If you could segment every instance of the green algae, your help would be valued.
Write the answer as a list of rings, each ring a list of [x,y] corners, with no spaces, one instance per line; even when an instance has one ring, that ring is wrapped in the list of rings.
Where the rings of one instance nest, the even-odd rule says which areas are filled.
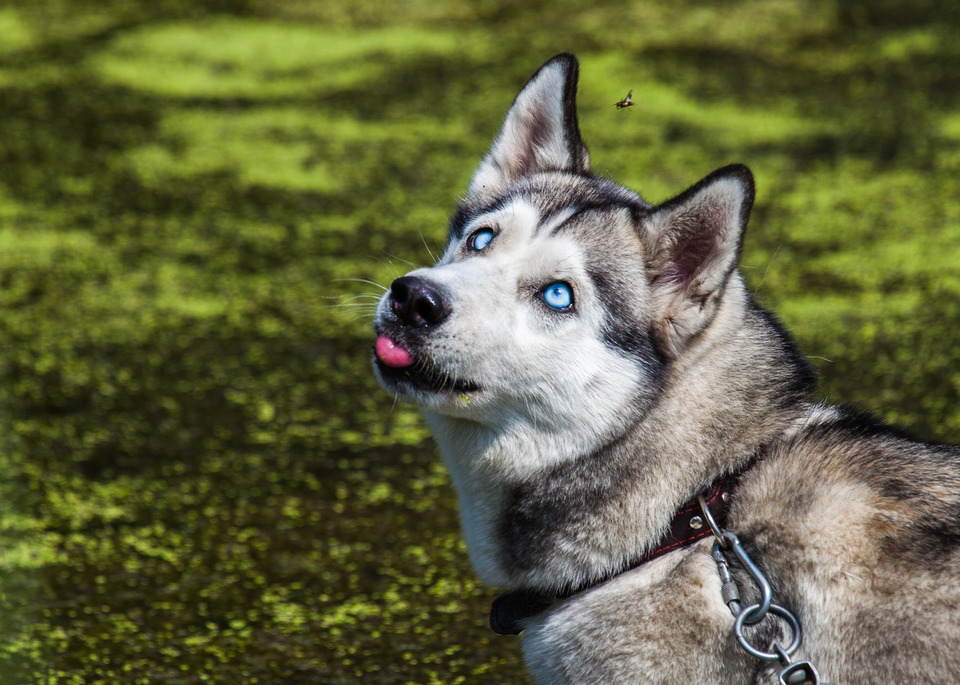
[[[492,592],[475,581],[460,537],[454,496],[420,417],[378,389],[369,368],[371,308],[385,285],[442,246],[448,215],[523,79],[555,52],[572,49],[582,57],[581,122],[597,169],[661,201],[724,163],[746,161],[757,173],[758,196],[743,258],[750,286],[785,319],[823,375],[827,395],[860,403],[931,437],[959,440],[960,206],[960,54],[952,37],[958,13],[950,2],[708,2],[482,3],[205,0],[42,1],[0,9],[0,503],[0,683],[404,683],[525,682],[516,640],[490,635],[484,621]],[[632,87],[636,106],[620,112],[612,104]]]

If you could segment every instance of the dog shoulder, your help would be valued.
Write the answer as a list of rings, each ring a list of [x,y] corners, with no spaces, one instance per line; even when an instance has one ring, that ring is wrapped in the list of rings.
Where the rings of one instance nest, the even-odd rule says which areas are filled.
[[[831,412],[826,419],[809,423],[787,439],[771,445],[766,459],[749,478],[734,513],[758,540],[774,544],[777,539],[802,548],[826,530],[836,542],[831,546],[842,551],[844,540],[858,541],[848,547],[876,556],[875,561],[927,565],[952,556],[960,549],[960,447],[918,440],[870,415],[841,407]]]
[[[953,647],[960,638],[960,490],[960,448],[918,440],[866,414],[839,408],[771,447],[765,460],[746,478],[733,506],[729,524],[754,552],[774,586],[777,598],[803,616],[806,643],[832,680],[861,683],[888,652],[903,655],[894,663],[887,660],[893,682],[932,682],[931,676],[960,672],[960,656]],[[869,626],[870,636],[854,653],[839,646]]]

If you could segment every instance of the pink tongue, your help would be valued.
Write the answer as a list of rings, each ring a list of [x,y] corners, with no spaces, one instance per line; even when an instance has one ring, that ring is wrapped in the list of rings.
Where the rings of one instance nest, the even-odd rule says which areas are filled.
[[[411,354],[385,335],[381,335],[377,338],[375,347],[377,358],[387,366],[400,368],[409,366],[414,363],[414,359]]]

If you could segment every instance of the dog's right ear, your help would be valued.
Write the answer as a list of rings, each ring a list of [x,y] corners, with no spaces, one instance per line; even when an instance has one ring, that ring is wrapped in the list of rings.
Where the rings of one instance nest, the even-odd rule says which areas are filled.
[[[582,174],[589,171],[588,151],[580,135],[576,107],[576,96],[579,67],[577,59],[571,54],[563,53],[546,62],[531,78],[518,95],[506,116],[500,133],[489,153],[481,163],[470,184],[468,195],[471,199],[493,195],[525,176],[548,170],[569,171]]]

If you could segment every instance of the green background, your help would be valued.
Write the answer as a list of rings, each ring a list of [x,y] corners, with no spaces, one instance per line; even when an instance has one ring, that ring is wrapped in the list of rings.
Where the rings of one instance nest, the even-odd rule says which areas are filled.
[[[447,217],[520,86],[542,62],[561,50],[581,57],[580,121],[597,170],[661,202],[725,163],[744,162],[757,174],[758,196],[744,252],[744,274],[761,301],[778,311],[822,373],[825,395],[870,408],[928,437],[960,441],[960,346],[956,345],[960,311],[960,5],[953,0],[570,1],[164,0],[34,0],[0,6],[0,683],[523,683],[516,639],[493,636],[484,624],[491,592],[475,581],[459,538],[454,495],[418,414],[378,389],[370,370],[372,304],[389,281],[441,250]],[[631,89],[637,106],[621,111],[612,106]]]

